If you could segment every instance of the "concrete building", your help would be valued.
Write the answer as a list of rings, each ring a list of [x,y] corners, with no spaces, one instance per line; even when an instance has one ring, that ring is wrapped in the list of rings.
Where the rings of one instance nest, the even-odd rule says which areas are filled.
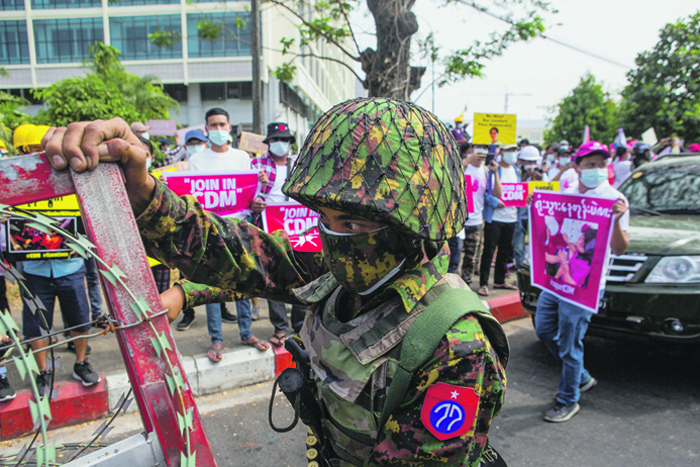
[[[0,65],[8,71],[10,77],[0,77],[0,89],[28,98],[34,104],[24,111],[34,114],[43,106],[27,90],[47,86],[61,79],[86,75],[81,63],[89,56],[88,49],[93,42],[100,41],[120,49],[122,62],[129,72],[142,76],[155,75],[164,83],[166,91],[180,103],[179,113],[170,115],[184,126],[204,123],[204,113],[211,107],[222,107],[230,113],[232,124],[241,124],[244,130],[252,128],[252,77],[249,24],[242,25],[249,17],[249,1],[159,0],[0,0]],[[280,39],[298,37],[296,16],[281,8],[265,4],[261,11],[263,105],[263,123],[286,120],[301,141],[319,114],[339,102],[355,96],[356,77],[340,64],[312,57],[301,57],[296,60],[297,71],[293,83],[283,84],[270,73],[292,56],[282,56]],[[212,20],[225,26],[221,37],[214,41],[203,40],[197,32],[201,20]],[[158,47],[147,36],[159,30],[180,33],[180,39],[171,47]],[[345,60],[335,47],[319,44],[303,52]],[[310,6],[304,16],[311,15]]]

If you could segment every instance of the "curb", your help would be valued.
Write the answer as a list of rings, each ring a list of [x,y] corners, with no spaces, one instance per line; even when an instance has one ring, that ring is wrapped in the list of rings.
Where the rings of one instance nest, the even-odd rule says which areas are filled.
[[[203,354],[198,356],[182,357],[183,365],[194,395],[198,397],[273,380],[283,369],[294,366],[290,354],[282,347],[272,347],[263,353],[253,348],[236,349],[224,353],[222,361],[214,364]],[[130,387],[126,371],[102,376],[103,381],[94,387],[86,388],[76,381],[62,381],[57,383],[57,397],[51,403],[51,411],[53,418],[50,424],[50,429],[77,424],[103,417],[114,408],[122,394],[126,394]],[[30,391],[20,391],[14,400],[0,405],[0,439],[15,438],[32,431],[33,426],[28,402],[32,399]],[[482,301],[486,307],[501,324],[527,316],[521,304],[518,291],[503,296]],[[133,412],[139,409],[136,404],[131,404],[127,412]]]

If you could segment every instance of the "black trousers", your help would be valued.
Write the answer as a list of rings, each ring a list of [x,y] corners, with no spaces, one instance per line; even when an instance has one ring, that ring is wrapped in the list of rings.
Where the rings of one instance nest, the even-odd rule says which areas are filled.
[[[516,223],[506,223],[495,221],[489,223],[485,223],[484,230],[484,245],[480,268],[480,286],[487,286],[490,273],[491,262],[496,248],[498,248],[495,266],[494,277],[494,284],[504,284],[508,260],[512,258],[512,244]]]

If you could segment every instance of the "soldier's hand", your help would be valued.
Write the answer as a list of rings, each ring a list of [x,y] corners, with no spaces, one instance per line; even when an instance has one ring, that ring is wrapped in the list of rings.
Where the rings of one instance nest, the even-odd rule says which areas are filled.
[[[161,294],[160,297],[164,308],[168,309],[167,316],[170,323],[174,321],[183,309],[185,302],[185,295],[183,290],[179,285],[175,285]]]

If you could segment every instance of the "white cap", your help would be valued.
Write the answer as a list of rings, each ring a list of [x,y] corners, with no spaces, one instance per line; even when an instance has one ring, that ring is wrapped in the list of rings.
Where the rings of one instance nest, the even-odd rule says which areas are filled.
[[[532,161],[537,162],[540,158],[539,151],[533,146],[525,146],[520,150],[519,155],[519,159],[525,161]]]

